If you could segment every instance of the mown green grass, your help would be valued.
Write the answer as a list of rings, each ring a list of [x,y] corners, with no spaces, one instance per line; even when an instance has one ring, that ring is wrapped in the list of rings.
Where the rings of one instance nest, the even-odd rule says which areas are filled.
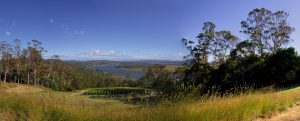
[[[116,95],[129,94],[134,93],[143,94],[145,93],[145,89],[144,88],[134,87],[109,87],[105,88],[93,88],[89,89],[83,93],[86,95]]]
[[[224,97],[216,96],[212,96],[199,99],[185,99],[175,102],[164,101],[160,104],[154,106],[140,105],[129,105],[116,100],[104,99],[93,99],[80,95],[75,95],[72,93],[66,93],[50,91],[46,91],[33,93],[7,93],[0,90],[0,115],[0,119],[19,120],[42,121],[46,120],[53,121],[99,121],[103,120],[126,121],[175,121],[187,120],[196,121],[211,121],[218,120],[228,121],[251,120],[259,117],[263,118],[268,117],[285,110],[300,99],[300,88],[296,88],[294,89],[277,92],[269,91],[271,92],[253,92],[245,94],[235,95],[229,95]]]

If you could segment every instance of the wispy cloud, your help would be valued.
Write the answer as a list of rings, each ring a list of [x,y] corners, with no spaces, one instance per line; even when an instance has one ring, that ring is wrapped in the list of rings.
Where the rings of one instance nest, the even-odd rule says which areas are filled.
[[[86,31],[84,30],[72,30],[74,31],[70,31],[68,34],[71,36],[73,36],[76,35],[74,36],[78,35],[82,35],[86,34]]]
[[[54,24],[54,19],[52,18],[50,18],[49,21],[50,24]]]
[[[8,27],[10,28],[12,28],[16,27],[17,23],[16,25],[16,22],[11,22],[10,26]]]
[[[84,35],[88,32],[84,30],[78,30],[72,29],[69,27],[63,24],[63,25],[60,26],[60,27],[65,35],[66,37],[73,36],[77,36]]]
[[[81,36],[86,34],[87,32],[86,30],[80,29],[76,29],[72,28],[65,24],[61,24],[59,27],[60,31],[64,34],[65,37],[77,36]],[[58,23],[52,18],[49,18],[49,23],[54,25],[58,25],[54,23]]]
[[[5,31],[5,35],[9,36],[10,34],[11,36],[11,32],[7,31],[6,33]]]

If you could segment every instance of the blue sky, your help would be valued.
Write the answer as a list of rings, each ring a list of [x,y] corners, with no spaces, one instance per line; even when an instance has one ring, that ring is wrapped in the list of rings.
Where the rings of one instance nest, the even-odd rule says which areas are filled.
[[[50,0],[1,0],[0,9],[0,39],[8,41],[18,38],[24,42],[23,46],[26,46],[26,42],[35,39],[42,41],[44,47],[49,51],[44,55],[47,57],[54,54],[58,54],[64,59],[75,59],[79,60],[100,59],[123,60],[153,59],[174,60],[181,60],[186,51],[180,42],[181,38],[193,39],[201,30],[203,22],[208,21],[212,21],[217,25],[217,29],[226,29],[231,31],[242,39],[245,35],[240,34],[240,22],[246,19],[248,14],[252,9],[257,8],[264,7],[271,10],[283,10],[290,13],[288,20],[291,25],[297,29],[291,37],[295,40],[290,44],[299,51],[300,49],[300,42],[297,41],[300,37],[298,30],[300,26],[300,17],[298,12],[300,11],[300,1],[294,0]]]

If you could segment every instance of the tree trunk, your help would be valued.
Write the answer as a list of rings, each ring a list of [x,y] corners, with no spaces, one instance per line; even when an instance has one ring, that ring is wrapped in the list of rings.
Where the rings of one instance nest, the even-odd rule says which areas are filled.
[[[34,85],[37,86],[36,77],[36,68],[34,71],[34,77],[33,82],[34,80]]]
[[[20,81],[20,77],[19,79],[20,71],[18,69],[17,74],[17,82],[19,85]]]
[[[6,83],[7,76],[7,72],[5,72],[4,79],[4,83]]]
[[[18,64],[17,69],[17,79],[16,81],[19,85],[20,81],[19,77],[20,73],[20,66]]]
[[[29,70],[28,68],[27,75],[27,84],[29,84],[30,79],[30,75]]]

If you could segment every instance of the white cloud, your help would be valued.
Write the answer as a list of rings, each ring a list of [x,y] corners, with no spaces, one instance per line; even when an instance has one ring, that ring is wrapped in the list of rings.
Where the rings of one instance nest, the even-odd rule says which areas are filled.
[[[9,31],[5,32],[5,35],[9,36],[10,34],[11,36],[11,32],[7,32]]]
[[[176,54],[176,58],[178,59],[182,59],[184,55],[182,54],[184,53],[179,52],[177,53]]]
[[[176,52],[178,53],[170,54],[153,54],[155,55],[151,58],[150,56],[150,59],[165,60],[171,60],[178,61],[182,61],[183,59],[184,54],[181,52]]]
[[[53,24],[54,23],[54,19],[50,18],[49,21],[50,24]]]
[[[181,61],[183,60],[183,56],[186,54],[181,52],[169,53],[154,53],[156,52],[152,53],[140,51],[137,51],[137,52],[134,57],[139,59],[143,59],[158,60],[168,60],[177,61]]]
[[[117,51],[113,50],[107,51],[96,49],[97,50],[93,50],[86,52],[80,53],[80,55],[90,57],[127,57],[129,56],[125,53],[124,53]]]

